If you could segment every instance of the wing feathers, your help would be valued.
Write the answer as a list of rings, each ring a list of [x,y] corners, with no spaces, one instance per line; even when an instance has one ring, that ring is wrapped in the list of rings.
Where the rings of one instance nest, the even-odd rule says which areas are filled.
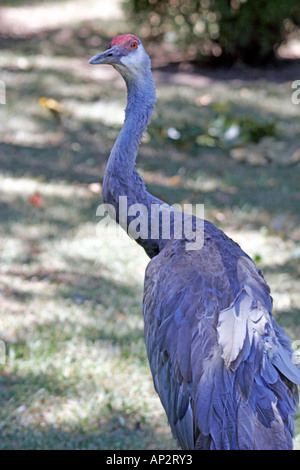
[[[249,287],[241,290],[229,308],[222,310],[219,315],[219,320],[217,328],[218,336],[218,341],[221,348],[223,358],[227,366],[234,370],[244,361],[248,359],[252,344],[255,344],[255,350],[257,355],[260,350],[264,355],[260,358],[263,362],[263,374],[269,383],[275,383],[278,378],[274,365],[287,379],[294,383],[300,385],[300,371],[292,361],[289,353],[280,343],[273,330],[273,322],[269,313],[265,307],[258,301],[253,300],[253,293]]]
[[[276,352],[272,361],[272,362],[276,368],[278,368],[281,373],[288,379],[295,384],[300,385],[300,372],[296,365],[292,362],[291,357],[283,348],[280,343]]]
[[[151,260],[146,271],[144,309],[146,345],[155,386],[167,414],[172,431],[184,449],[291,449],[294,429],[293,418],[298,395],[296,384],[300,384],[300,372],[292,361],[289,342],[271,314],[272,302],[267,285],[256,270],[254,263],[238,251],[236,257],[232,254],[236,246],[228,243],[221,253],[216,243],[207,237],[203,249],[191,256],[180,241],[175,241]],[[224,236],[220,243],[225,243]]]
[[[237,359],[239,354],[243,348],[246,340],[247,332],[248,334],[250,344],[253,336],[253,329],[248,329],[248,323],[249,313],[251,310],[252,300],[243,288],[239,293],[234,301],[229,308],[222,310],[219,315],[219,320],[217,328],[218,336],[218,340],[222,350],[222,356],[226,364],[230,365]],[[239,365],[236,362],[235,368]]]

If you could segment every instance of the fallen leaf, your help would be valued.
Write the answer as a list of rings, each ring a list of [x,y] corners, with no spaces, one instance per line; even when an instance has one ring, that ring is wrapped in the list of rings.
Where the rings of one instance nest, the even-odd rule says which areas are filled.
[[[181,177],[178,175],[174,175],[169,178],[169,185],[172,186],[176,186],[180,185],[181,181]]]
[[[38,208],[42,208],[44,205],[44,199],[42,195],[40,193],[36,192],[30,196],[29,199],[30,204]]]
[[[62,113],[63,111],[63,106],[61,103],[54,99],[53,98],[41,97],[38,101],[41,107],[43,107],[55,113]]]

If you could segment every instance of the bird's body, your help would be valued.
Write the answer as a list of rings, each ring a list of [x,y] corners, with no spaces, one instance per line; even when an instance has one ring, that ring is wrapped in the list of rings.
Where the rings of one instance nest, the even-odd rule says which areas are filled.
[[[175,238],[171,219],[171,236],[165,239],[160,232],[156,238],[151,237],[150,231],[136,239],[151,259],[146,270],[143,307],[146,345],[155,388],[165,409],[173,433],[183,449],[291,449],[294,430],[293,417],[298,401],[297,387],[300,383],[300,372],[293,362],[289,341],[272,316],[272,303],[269,287],[251,259],[241,248],[208,220],[203,222],[203,246],[199,249],[187,249],[186,238]],[[156,98],[149,58],[139,39],[130,34],[114,38],[107,52],[91,58],[91,63],[110,63],[122,74],[127,85],[128,101],[124,125],[111,152],[103,183],[103,200],[116,209],[116,219],[126,230],[133,216],[122,217],[119,210],[120,195],[128,197],[128,205],[141,204],[147,208],[148,222],[153,218],[153,205],[163,206],[172,213],[171,208],[147,192],[143,181],[135,169],[135,161],[142,134],[150,121]],[[198,221],[193,217],[194,227]]]

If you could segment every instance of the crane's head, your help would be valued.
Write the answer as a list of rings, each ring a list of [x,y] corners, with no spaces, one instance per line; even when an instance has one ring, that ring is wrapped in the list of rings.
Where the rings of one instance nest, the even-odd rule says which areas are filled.
[[[110,43],[109,48],[104,52],[94,56],[89,61],[90,64],[109,64],[113,66],[126,78],[137,78],[144,75],[145,71],[150,70],[150,60],[140,40],[135,36],[131,34],[124,34],[126,35],[115,36]]]

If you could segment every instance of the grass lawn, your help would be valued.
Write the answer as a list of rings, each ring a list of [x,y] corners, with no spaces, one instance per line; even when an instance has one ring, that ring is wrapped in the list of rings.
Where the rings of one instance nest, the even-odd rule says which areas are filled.
[[[126,96],[124,83],[111,68],[90,66],[87,60],[97,52],[105,49],[111,37],[128,29],[120,14],[96,21],[88,18],[80,22],[77,16],[66,25],[24,32],[6,29],[1,36],[0,78],[6,85],[6,105],[0,105],[0,310],[0,339],[6,343],[6,363],[0,366],[0,449],[177,449],[159,400],[154,391],[144,344],[142,310],[143,276],[148,260],[142,249],[123,233],[99,229],[96,210],[101,201],[100,188],[108,155],[122,123]],[[214,222],[239,243],[256,261],[271,286],[276,319],[293,341],[300,339],[299,237],[300,233],[300,164],[297,155],[300,128],[299,107],[291,102],[291,78],[275,71],[239,72],[234,76],[225,71],[205,71],[192,74],[154,67],[158,100],[147,140],[140,148],[138,167],[150,192],[170,203],[205,203],[205,218]],[[234,146],[223,137],[234,124],[241,129],[241,141]],[[268,138],[274,152],[265,159],[260,137]],[[60,112],[51,111],[51,102],[43,101],[43,97],[55,99]],[[28,15],[38,2],[31,1],[25,9]],[[296,431],[300,433],[300,416],[296,420]],[[258,131],[260,141],[254,142]]]

